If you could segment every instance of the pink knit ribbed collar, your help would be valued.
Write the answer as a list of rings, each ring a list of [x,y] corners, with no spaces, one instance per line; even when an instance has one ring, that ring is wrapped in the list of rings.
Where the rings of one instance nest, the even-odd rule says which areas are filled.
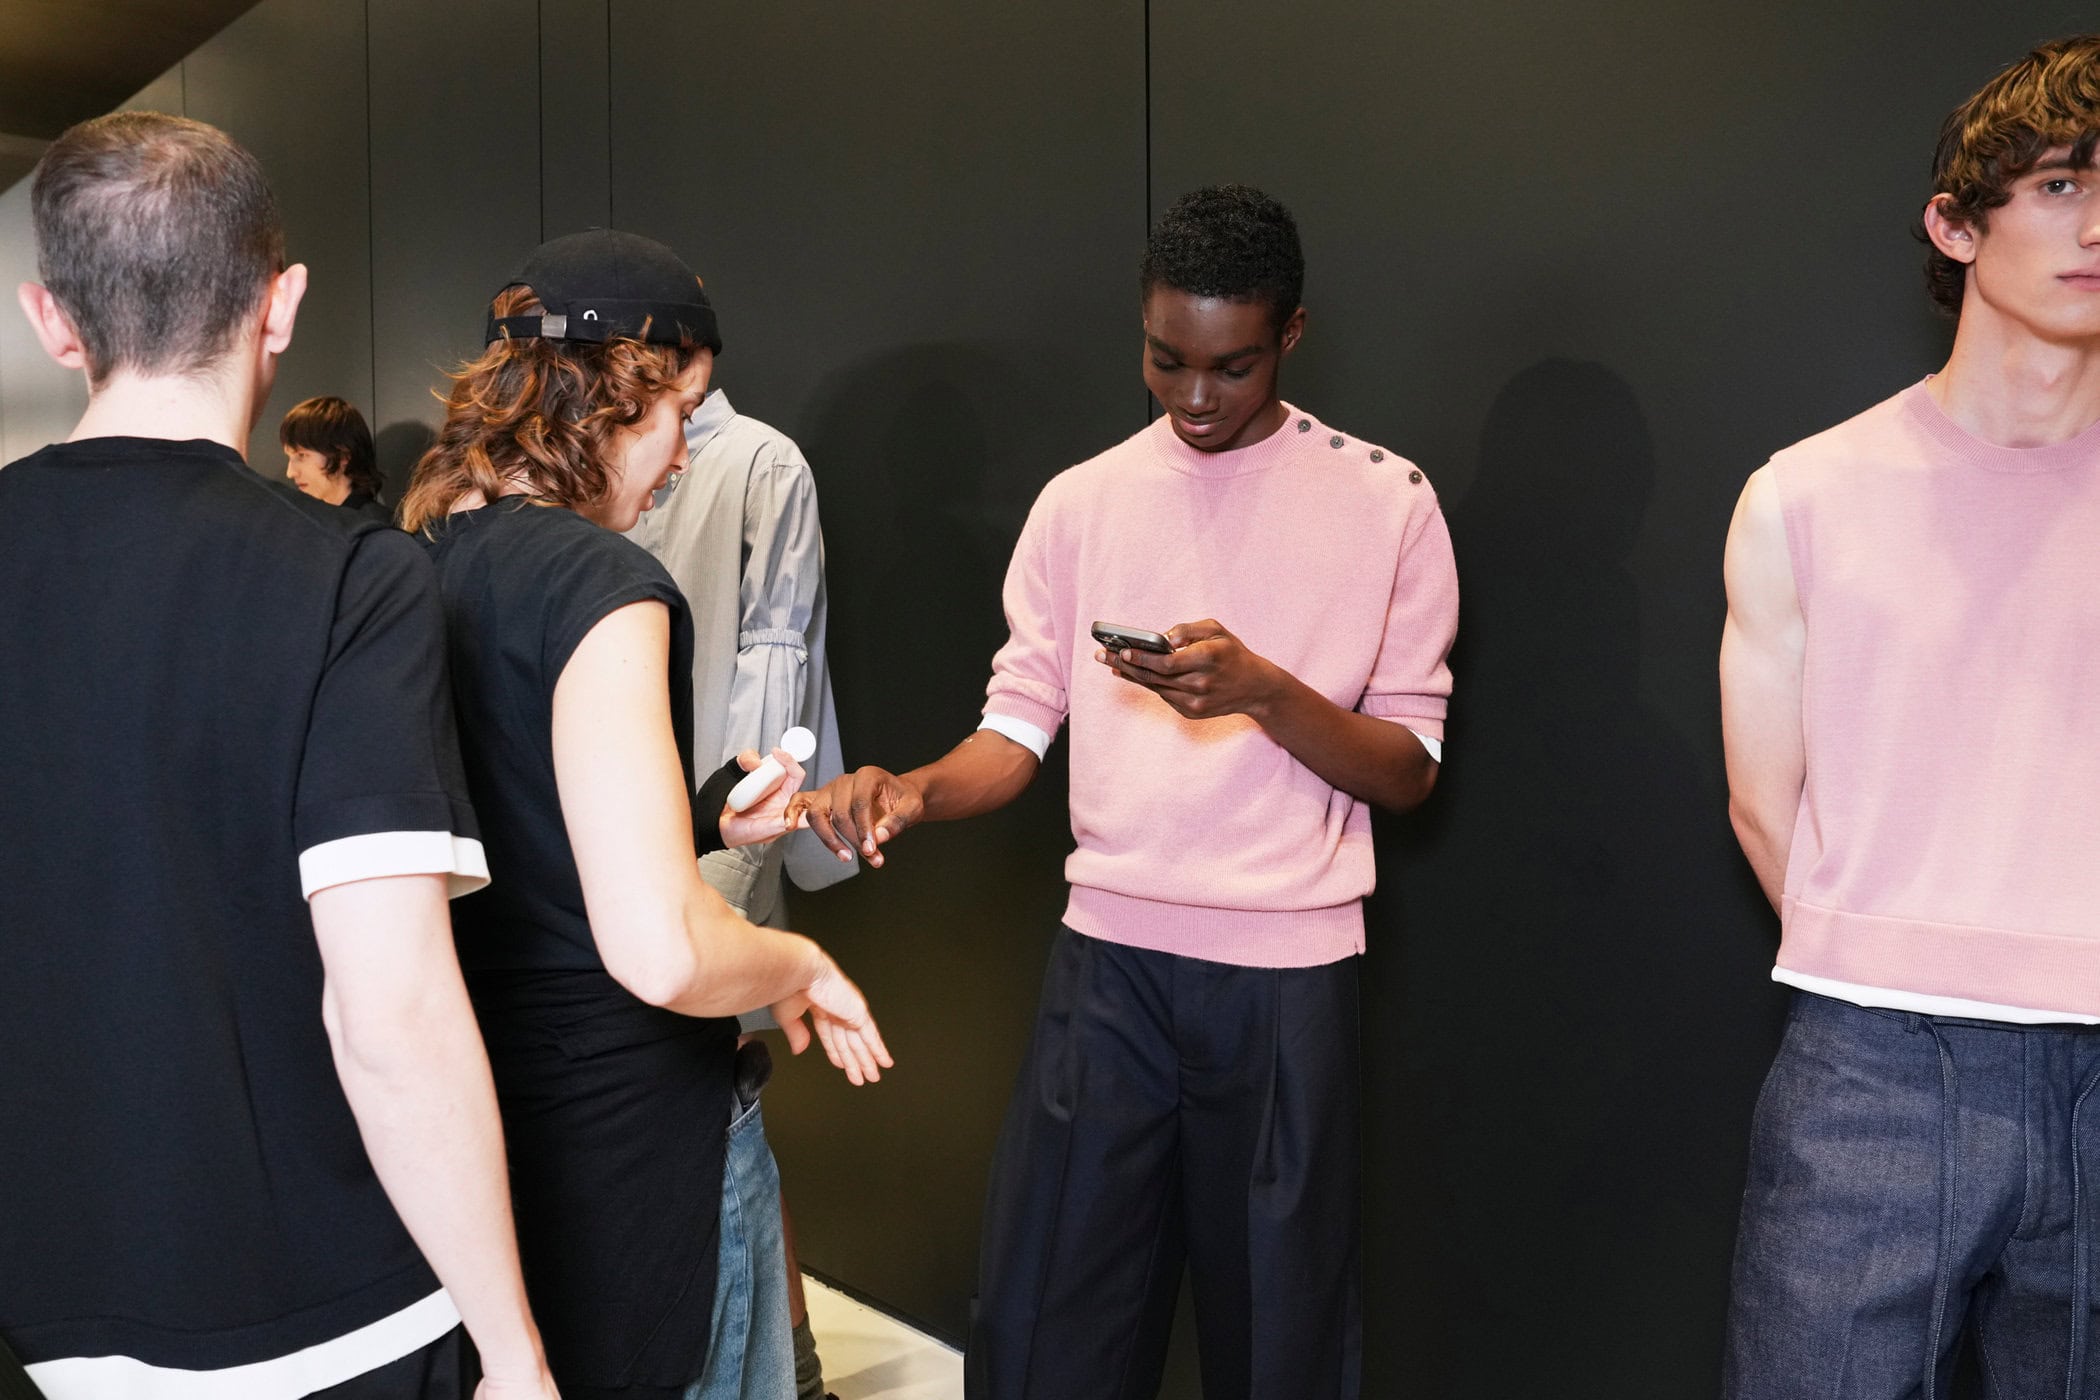
[[[1207,452],[1191,447],[1174,434],[1170,419],[1163,414],[1149,426],[1152,453],[1164,466],[1187,475],[1211,479],[1223,479],[1254,474],[1283,463],[1309,440],[1325,441],[1332,433],[1311,416],[1284,400],[1287,416],[1281,428],[1256,443],[1224,452]]]
[[[1927,388],[1931,375],[1904,392],[1900,408],[1909,421],[1966,464],[1988,471],[2011,473],[2042,473],[2100,466],[2100,420],[2065,441],[2034,447],[2009,448],[1978,438],[1948,416]]]

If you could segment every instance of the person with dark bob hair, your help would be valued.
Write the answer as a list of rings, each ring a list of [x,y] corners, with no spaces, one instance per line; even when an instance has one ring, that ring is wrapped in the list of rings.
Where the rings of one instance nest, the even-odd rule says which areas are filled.
[[[2100,1140],[2092,1125],[2100,1058],[2100,637],[2093,591],[2100,490],[2100,33],[2045,44],[1983,83],[1942,125],[1922,220],[1934,299],[1955,316],[1953,343],[1939,371],[1769,458],[1742,489],[1723,556],[1728,610],[1718,659],[1729,818],[1780,925],[1773,980],[1791,989],[1787,1028],[1753,1107],[1723,1363],[1725,1400],[1947,1396],[1966,1350],[1999,1400],[2100,1396],[2100,1352],[2094,1334]]]
[[[1432,487],[1413,464],[1280,399],[1279,373],[1305,332],[1304,259],[1290,212],[1260,190],[1229,184],[1189,192],[1155,226],[1139,269],[1142,376],[1164,416],[1044,487],[1016,544],[1003,592],[1010,637],[995,657],[981,728],[939,760],[901,774],[863,767],[804,799],[812,829],[835,850],[882,865],[889,842],[917,821],[964,818],[1011,802],[1033,779],[1058,728],[1070,722],[1071,892],[1045,973],[1038,1018],[992,1165],[965,1376],[970,1400],[1156,1395],[1184,1265],[1192,1284],[1205,1396],[1356,1400],[1361,1388],[1358,995],[1363,899],[1373,886],[1370,808],[1405,812],[1428,798],[1439,768],[1458,597],[1451,543]]]
[[[280,422],[279,438],[286,455],[286,477],[303,493],[385,523],[392,523],[392,512],[378,500],[384,483],[377,466],[372,435],[362,414],[349,401],[333,396],[317,396],[295,405]]]
[[[810,939],[745,922],[700,877],[696,853],[772,841],[792,829],[786,807],[803,773],[791,754],[774,751],[785,775],[752,805],[726,803],[760,755],[748,751],[698,782],[691,743],[693,632],[685,601],[661,563],[624,537],[685,459],[683,421],[704,395],[720,340],[699,279],[663,244],[603,229],[539,247],[488,307],[485,352],[454,375],[444,422],[402,501],[402,526],[424,537],[440,577],[468,783],[485,816],[492,886],[462,901],[455,917],[460,954],[491,1056],[511,1154],[513,1195],[525,1278],[554,1376],[569,1399],[665,1400],[744,1393],[740,1377],[715,1374],[721,1311],[747,1302],[716,1286],[721,1254],[743,1246],[721,1224],[739,1012],[768,1005],[798,1052],[816,1035],[854,1084],[876,1079],[890,1060],[860,993]]]

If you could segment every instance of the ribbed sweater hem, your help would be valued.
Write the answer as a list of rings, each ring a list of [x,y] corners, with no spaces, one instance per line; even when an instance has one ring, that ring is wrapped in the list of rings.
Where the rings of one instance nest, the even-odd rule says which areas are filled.
[[[2021,1007],[2045,1007],[2085,1015],[2100,1015],[2100,939],[1844,912],[1787,899],[1783,905],[1783,934],[1777,961],[1779,968],[1849,983]]]
[[[1296,911],[1268,911],[1194,906],[1141,898],[1074,883],[1071,888],[1064,922],[1072,929],[1087,936],[1144,949],[1239,966],[1283,968],[1322,966],[1365,951],[1361,900],[1331,907]]]

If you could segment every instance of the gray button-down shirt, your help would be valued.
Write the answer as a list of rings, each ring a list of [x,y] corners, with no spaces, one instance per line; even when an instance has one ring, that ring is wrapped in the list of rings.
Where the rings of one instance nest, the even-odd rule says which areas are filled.
[[[694,767],[704,773],[744,748],[767,753],[789,727],[800,724],[817,735],[818,751],[806,766],[812,788],[839,775],[843,767],[825,651],[826,601],[822,537],[813,475],[799,448],[786,434],[734,410],[719,388],[697,407],[686,423],[687,467],[658,506],[644,514],[630,536],[662,561],[687,599],[694,627]],[[753,921],[781,925],[781,871],[801,889],[816,890],[855,873],[805,830],[764,848],[713,852],[701,860],[702,875],[726,900]]]

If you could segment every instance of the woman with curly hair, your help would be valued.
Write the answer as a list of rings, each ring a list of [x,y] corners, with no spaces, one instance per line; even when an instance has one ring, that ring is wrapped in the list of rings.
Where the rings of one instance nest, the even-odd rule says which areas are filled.
[[[486,352],[455,375],[444,424],[402,503],[402,526],[425,537],[441,578],[465,766],[487,847],[492,885],[454,906],[458,948],[492,1060],[504,1118],[526,1285],[563,1395],[644,1400],[719,1393],[708,1363],[714,1317],[725,1133],[731,1120],[737,1011],[770,1003],[796,1051],[810,1043],[807,1013],[831,1060],[858,1084],[891,1062],[859,992],[810,939],[746,924],[699,877],[695,852],[780,837],[801,768],[780,752],[788,777],[757,805],[732,814],[726,793],[759,756],[748,753],[696,785],[690,743],[691,628],[682,597],[658,561],[622,536],[683,461],[682,421],[704,394],[720,338],[699,281],[667,247],[633,235],[597,230],[543,244],[489,308]]]

